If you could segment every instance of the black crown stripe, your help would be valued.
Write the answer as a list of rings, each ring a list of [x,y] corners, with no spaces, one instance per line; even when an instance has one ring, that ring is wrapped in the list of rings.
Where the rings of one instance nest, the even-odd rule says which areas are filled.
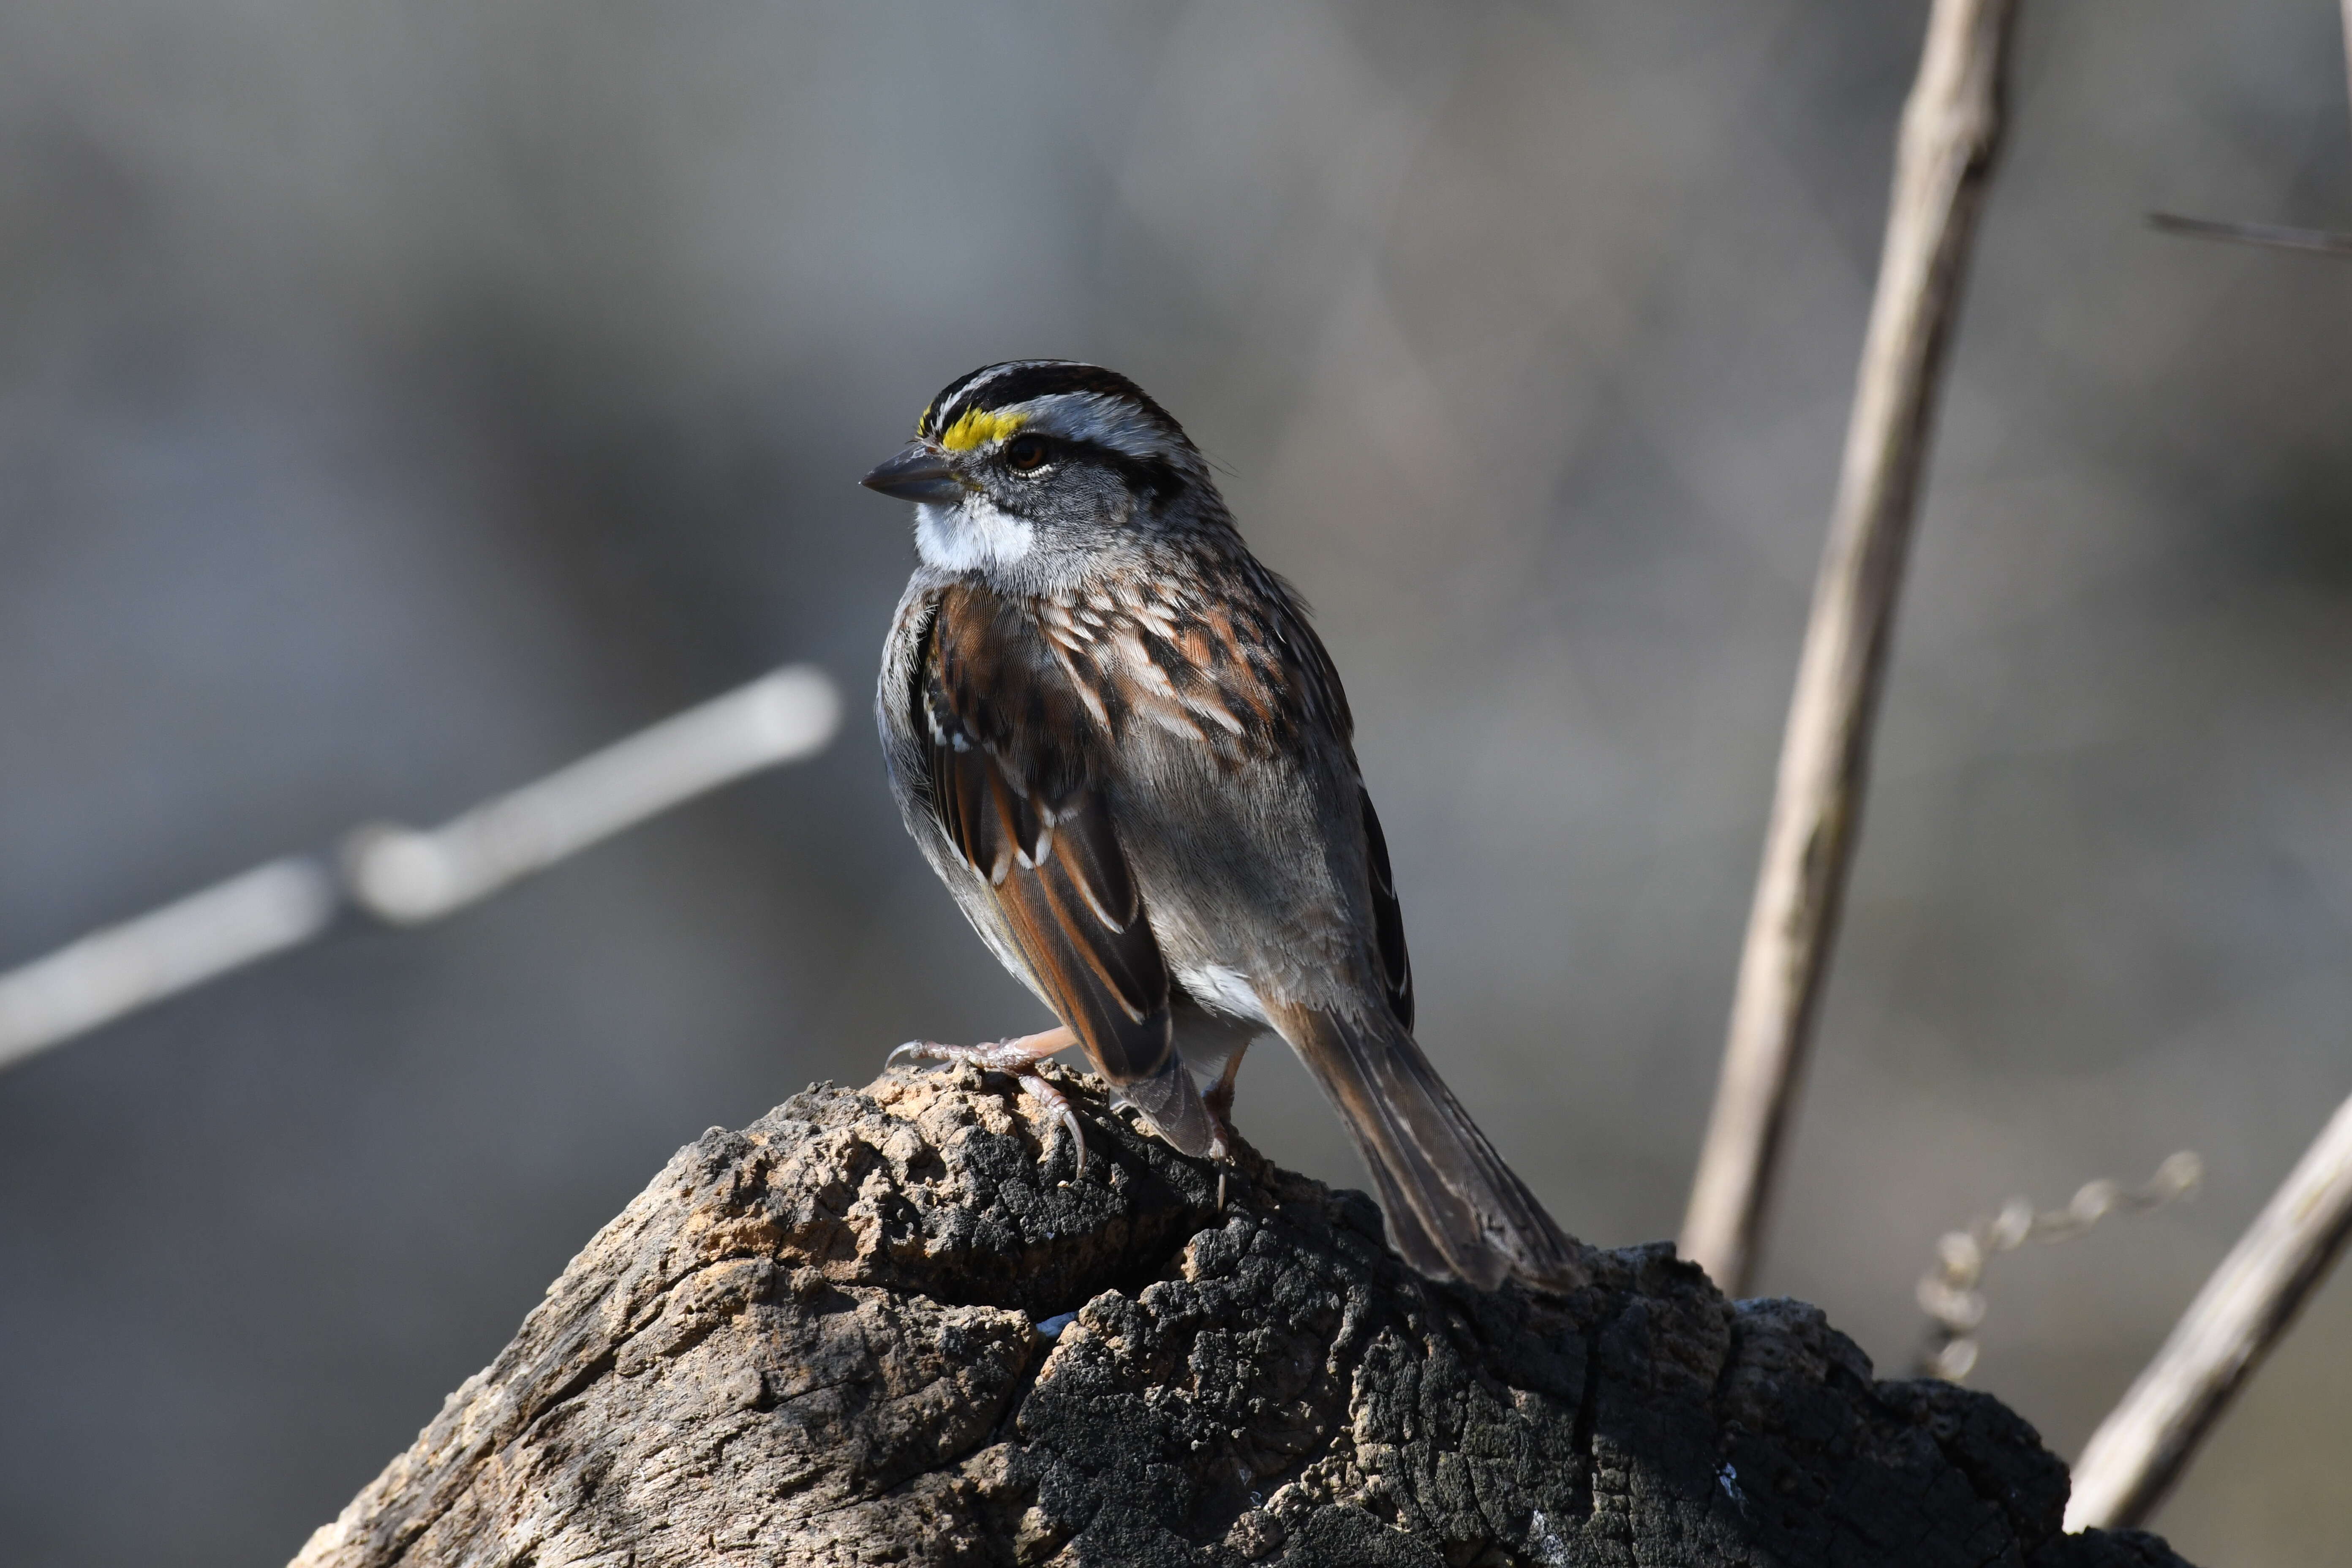
[[[975,368],[952,380],[927,406],[919,420],[917,434],[919,438],[929,438],[952,422],[946,416],[954,399],[974,380],[999,367],[992,364]]]
[[[1089,393],[1111,397],[1135,406],[1171,435],[1184,440],[1183,429],[1160,405],[1126,376],[1100,366],[1072,361],[1006,362],[979,368],[951,382],[930,405],[919,426],[918,435],[928,438],[950,426],[967,412],[992,410],[1040,397],[1076,393]]]

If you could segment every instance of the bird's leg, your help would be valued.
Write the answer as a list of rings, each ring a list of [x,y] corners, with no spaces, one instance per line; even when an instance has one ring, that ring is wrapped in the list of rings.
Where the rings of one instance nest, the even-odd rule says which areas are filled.
[[[1246,1040],[1235,1048],[1228,1058],[1217,1081],[1202,1094],[1203,1103],[1217,1129],[1217,1144],[1212,1154],[1221,1160],[1228,1157],[1232,1143],[1239,1136],[1230,1121],[1239,1067],[1248,1047]],[[1218,1181],[1217,1208],[1222,1212],[1225,1203],[1225,1173],[1221,1164]]]
[[[1217,1125],[1221,1135],[1235,1133],[1231,1120],[1238,1071],[1249,1045],[1245,1042],[1234,1049],[1227,1058],[1217,1081],[1202,1094],[1202,1100]]]
[[[1081,1126],[1065,1096],[1035,1070],[1039,1063],[1077,1043],[1073,1031],[1065,1025],[1045,1031],[989,1044],[964,1046],[910,1041],[893,1049],[886,1062],[886,1069],[903,1058],[970,1063],[983,1069],[1003,1071],[1013,1077],[1024,1091],[1066,1129],[1076,1149],[1076,1175],[1083,1177],[1087,1161],[1087,1151]]]

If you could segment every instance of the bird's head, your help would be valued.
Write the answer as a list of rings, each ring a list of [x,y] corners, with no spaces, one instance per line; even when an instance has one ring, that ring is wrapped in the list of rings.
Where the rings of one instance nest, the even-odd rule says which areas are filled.
[[[1099,366],[1067,361],[1029,360],[988,365],[952,381],[923,411],[906,449],[866,476],[862,483],[882,494],[915,502],[918,552],[933,567],[1038,584],[1084,574],[1088,563],[1131,545],[1144,533],[1223,514],[1204,461],[1177,422],[1129,379]]]

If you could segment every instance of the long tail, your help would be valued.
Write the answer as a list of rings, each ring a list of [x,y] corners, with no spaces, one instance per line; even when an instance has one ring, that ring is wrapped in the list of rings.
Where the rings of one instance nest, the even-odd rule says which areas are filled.
[[[1564,1292],[1586,1281],[1580,1245],[1562,1232],[1471,1120],[1401,1023],[1386,1014],[1359,1021],[1292,1005],[1275,1009],[1273,1020],[1339,1112],[1375,1180],[1393,1247],[1413,1268],[1432,1277],[1452,1277],[1489,1290],[1510,1276],[1540,1289]]]

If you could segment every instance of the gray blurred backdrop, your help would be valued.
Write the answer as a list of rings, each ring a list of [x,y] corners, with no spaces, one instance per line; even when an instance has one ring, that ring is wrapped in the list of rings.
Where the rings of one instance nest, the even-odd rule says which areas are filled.
[[[1671,1235],[1701,1129],[1874,264],[1893,130],[1925,18],[1922,5],[638,4],[544,0],[18,0],[0,30],[0,965],[373,815],[427,822],[789,658],[834,669],[862,713],[827,757],[693,807],[438,928],[344,934],[0,1077],[0,1557],[12,1564],[255,1564],[289,1556],[494,1352],[571,1253],[683,1142],[826,1076],[862,1082],[901,1038],[974,1039],[1039,1026],[901,837],[861,709],[887,616],[911,558],[905,511],[854,487],[947,378],[995,357],[1076,355],[1129,371],[1191,426],[1264,557],[1304,586],[1350,685],[1414,942],[1427,1044],[1498,1142],[1571,1228],[1610,1245]],[[1911,1293],[1938,1233],[2021,1193],[2047,1203],[2191,1146],[2210,1168],[2200,1203],[1995,1262],[1980,1384],[2072,1454],[2337,1099],[2352,1091],[2352,267],[2153,236],[2146,208],[2352,227],[2352,133],[2333,3],[2029,5],[2011,133],[1962,323],[1846,934],[1760,1284],[1817,1300],[1891,1373],[1906,1366],[1922,1327]],[[2326,1291],[2157,1521],[2195,1559],[2242,1567],[2352,1562],[2340,1476],[2352,1458],[2352,1288]],[[1354,1162],[1297,1068],[1268,1049],[1244,1077],[1241,1125],[1279,1156],[1352,1184]]]

